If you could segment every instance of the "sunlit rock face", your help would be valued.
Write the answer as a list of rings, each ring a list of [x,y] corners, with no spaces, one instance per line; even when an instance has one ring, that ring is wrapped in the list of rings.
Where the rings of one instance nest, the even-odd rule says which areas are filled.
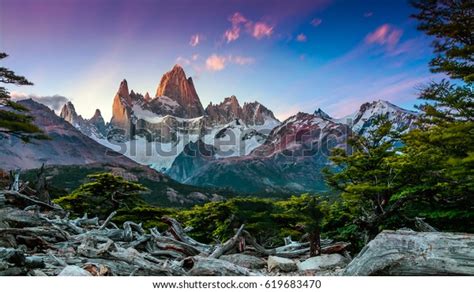
[[[182,109],[176,113],[178,117],[187,118],[195,118],[204,115],[204,110],[196,91],[191,77],[187,78],[185,73],[182,67],[178,65],[175,65],[172,70],[164,74],[157,89],[155,97],[159,100],[163,97],[167,97],[169,100],[165,99],[165,103],[172,104],[173,100]]]

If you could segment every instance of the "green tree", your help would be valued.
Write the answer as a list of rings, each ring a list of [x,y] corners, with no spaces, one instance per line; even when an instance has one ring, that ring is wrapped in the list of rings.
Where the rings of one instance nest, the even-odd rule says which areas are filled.
[[[437,56],[430,62],[431,71],[445,73],[452,78],[461,80],[453,84],[449,81],[433,82],[421,89],[419,98],[425,102],[419,107],[422,112],[418,129],[410,132],[403,137],[403,154],[395,164],[404,179],[402,189],[393,200],[403,200],[410,197],[413,203],[405,209],[406,214],[426,217],[429,222],[439,229],[457,231],[474,231],[474,94],[473,90],[474,72],[474,34],[472,28],[474,24],[474,5],[473,1],[457,0],[419,0],[412,3],[419,12],[413,16],[420,21],[419,29],[434,37],[433,47]]]
[[[334,166],[323,170],[328,184],[341,193],[342,203],[336,205],[344,209],[350,220],[341,224],[353,226],[352,232],[362,234],[364,242],[374,237],[383,228],[390,225],[390,221],[403,205],[404,201],[393,201],[392,197],[401,187],[398,179],[399,171],[393,167],[393,160],[397,158],[398,145],[400,141],[400,133],[394,131],[391,123],[386,116],[379,116],[375,121],[374,125],[365,136],[354,136],[347,141],[351,147],[351,154],[339,148],[333,150],[330,158]]]
[[[8,90],[4,87],[0,87],[0,138],[14,136],[19,138],[25,142],[29,142],[34,139],[40,140],[49,139],[40,128],[33,124],[34,119],[35,118],[27,114],[28,110],[26,107],[12,101]],[[24,77],[16,75],[14,72],[4,67],[0,67],[0,83],[19,85],[31,85],[33,84]],[[6,58],[8,54],[0,52],[0,60]]]
[[[423,31],[428,35],[434,37],[433,43],[434,51],[437,55],[430,63],[431,70],[434,72],[440,72],[447,73],[451,78],[460,79],[467,81],[474,81],[473,57],[474,51],[474,2],[471,0],[412,0],[412,5],[417,9],[417,13],[412,16],[419,21],[418,29]]]
[[[61,197],[53,201],[76,216],[80,216],[86,212],[100,218],[104,218],[114,211],[118,211],[124,213],[124,211],[133,211],[135,208],[146,205],[140,195],[143,191],[144,193],[148,189],[137,183],[128,181],[121,177],[108,173],[99,173],[87,176],[91,181],[82,185],[67,196]]]

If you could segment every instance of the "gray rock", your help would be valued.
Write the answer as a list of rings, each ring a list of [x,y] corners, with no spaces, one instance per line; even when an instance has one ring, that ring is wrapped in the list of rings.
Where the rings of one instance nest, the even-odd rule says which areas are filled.
[[[373,240],[369,242],[344,270],[343,275],[352,276],[386,275],[401,276],[421,275],[425,276],[460,275],[474,275],[474,234],[460,233],[434,232],[392,231],[386,230],[377,235]]]
[[[48,276],[47,274],[42,271],[38,269],[34,269],[36,270],[31,270],[28,274],[28,275],[33,276],[40,276],[44,277]]]
[[[224,255],[220,257],[220,259],[228,261],[236,265],[244,267],[251,269],[260,269],[265,267],[266,263],[263,259],[253,256],[245,254],[232,254],[228,255]]]
[[[304,261],[297,264],[298,270],[302,271],[311,270],[326,270],[344,267],[348,264],[348,259],[343,256],[339,254],[325,254],[316,257],[312,257]]]
[[[274,256],[269,256],[267,262],[267,267],[268,271],[278,270],[284,272],[289,272],[297,270],[297,265],[293,260],[285,258]]]
[[[83,269],[79,267],[70,265],[72,266],[67,266],[60,272],[58,276],[92,276],[90,273]]]

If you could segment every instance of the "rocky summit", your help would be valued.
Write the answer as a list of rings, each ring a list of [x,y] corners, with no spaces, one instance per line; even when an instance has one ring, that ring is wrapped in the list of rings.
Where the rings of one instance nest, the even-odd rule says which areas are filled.
[[[160,105],[171,105],[171,109],[177,108],[175,112],[170,112],[177,114],[177,116],[184,118],[195,118],[204,115],[204,110],[197,93],[192,79],[191,77],[187,78],[185,73],[182,67],[176,64],[172,69],[172,70],[164,74],[157,89],[154,102],[157,107],[154,112],[160,112]],[[177,104],[175,106],[173,102]]]

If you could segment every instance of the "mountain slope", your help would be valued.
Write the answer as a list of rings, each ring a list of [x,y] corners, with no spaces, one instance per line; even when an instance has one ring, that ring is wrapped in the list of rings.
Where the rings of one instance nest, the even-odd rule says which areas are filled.
[[[263,144],[253,150],[247,156],[224,158],[214,154],[209,157],[202,157],[178,156],[168,172],[173,178],[186,183],[203,186],[227,187],[240,192],[285,192],[289,191],[304,192],[308,191],[321,192],[327,189],[320,170],[330,164],[328,156],[332,147],[347,147],[346,143],[348,135],[356,134],[365,135],[374,125],[375,119],[380,115],[385,115],[394,125],[394,129],[403,130],[413,128],[417,117],[417,113],[400,108],[386,101],[376,101],[363,104],[357,112],[343,119],[335,120],[319,108],[314,114],[299,113],[289,118],[280,125],[274,128]]]
[[[25,175],[29,179],[33,181],[37,178],[35,169],[39,168],[44,162],[49,182],[49,186],[52,190],[53,194],[57,196],[66,194],[85,182],[88,174],[106,171],[119,175],[129,180],[140,182],[150,189],[150,193],[144,195],[144,199],[151,203],[163,206],[188,206],[213,200],[219,200],[223,198],[219,194],[221,190],[184,185],[152,169],[137,163],[119,153],[115,152],[86,136],[68,122],[58,116],[47,107],[30,99],[18,102],[30,110],[30,114],[35,117],[35,123],[53,139],[48,141],[38,141],[34,144],[25,144],[15,138],[0,140],[0,168],[6,170],[20,168],[27,171]]]
[[[217,187],[226,187],[238,192],[250,193],[269,192],[305,192],[309,191],[318,192],[327,190],[320,170],[328,164],[327,156],[332,147],[346,147],[345,140],[350,128],[345,125],[322,119],[318,116],[304,113],[299,113],[285,121],[273,130],[263,144],[252,151],[249,155],[240,157],[221,158],[205,159],[199,158],[199,163],[190,163],[190,158],[178,157],[168,173],[172,176],[188,184]],[[178,177],[176,173],[186,173],[190,175],[188,178]]]
[[[69,123],[59,117],[51,110],[47,107],[30,99],[17,102],[26,107],[30,110],[30,114],[35,117],[35,124],[45,131],[53,140],[47,141],[37,141],[32,144],[25,144],[14,137],[7,139],[0,140],[0,161],[2,161],[2,168],[7,169],[19,168],[26,169],[39,167],[42,163],[64,165],[79,165],[99,162],[104,163],[112,163],[131,167],[136,165],[132,160],[97,143],[93,140],[82,133]]]
[[[381,100],[365,103],[360,106],[359,110],[352,114],[334,121],[350,125],[354,133],[361,135],[364,135],[367,131],[373,127],[375,119],[380,115],[385,116],[393,123],[394,130],[403,130],[407,129],[409,130],[413,128],[418,115],[416,112],[407,110],[399,107],[387,101]]]

